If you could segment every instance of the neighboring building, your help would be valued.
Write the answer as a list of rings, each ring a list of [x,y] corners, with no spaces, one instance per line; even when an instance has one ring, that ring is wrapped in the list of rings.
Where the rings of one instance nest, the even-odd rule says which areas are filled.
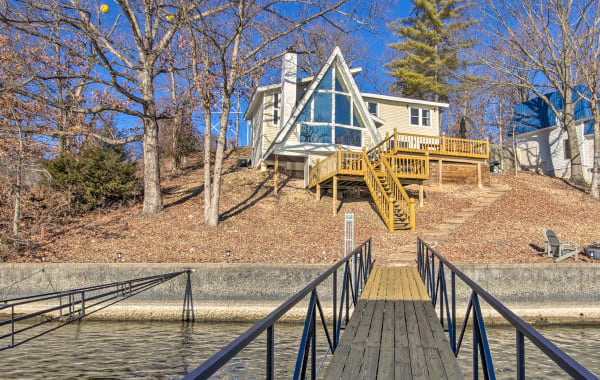
[[[546,102],[538,96],[526,102],[516,105],[513,120],[515,124],[515,142],[519,160],[522,168],[539,172],[548,175],[561,178],[568,178],[570,174],[570,152],[567,132]],[[591,180],[593,164],[593,123],[591,119],[591,107],[588,101],[582,99],[575,105],[575,118],[577,133],[577,138],[585,174]],[[553,92],[546,95],[558,111],[564,109],[562,96],[557,92]],[[583,93],[587,89],[583,86],[578,86],[577,90]],[[577,92],[573,92],[573,101],[577,101],[579,97]]]
[[[439,115],[449,104],[360,92],[354,78],[362,69],[349,69],[341,53],[337,47],[315,77],[297,79],[297,56],[290,52],[283,57],[282,82],[260,87],[255,90],[244,117],[252,123],[252,166],[265,168],[272,166],[278,154],[279,166],[300,177],[308,178],[308,167],[314,165],[317,160],[326,158],[341,145],[344,150],[360,151],[364,146],[367,150],[384,140],[387,133],[392,134],[395,128],[398,132],[431,136],[440,136]]]

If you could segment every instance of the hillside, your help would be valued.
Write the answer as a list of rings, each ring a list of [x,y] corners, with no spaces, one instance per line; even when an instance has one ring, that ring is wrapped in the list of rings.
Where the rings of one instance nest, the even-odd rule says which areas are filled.
[[[193,159],[178,176],[166,176],[163,182],[165,210],[156,216],[140,217],[141,205],[96,213],[83,217],[48,224],[45,230],[45,239],[34,252],[27,251],[12,257],[11,261],[39,261],[42,255],[52,262],[116,262],[116,252],[122,252],[124,262],[227,262],[226,251],[231,250],[229,262],[300,263],[331,263],[341,258],[343,252],[344,212],[355,213],[355,240],[357,244],[372,235],[375,256],[380,260],[393,256],[400,246],[414,246],[417,237],[478,204],[479,199],[491,189],[478,190],[471,186],[426,187],[425,207],[417,210],[417,231],[390,235],[365,194],[345,197],[336,216],[331,215],[331,197],[326,195],[318,202],[313,193],[303,188],[303,181],[280,174],[281,191],[278,197],[272,193],[272,173],[235,167],[238,157],[247,157],[250,151],[241,149],[229,153],[224,177],[221,207],[222,220],[218,228],[206,228],[203,224],[203,171]],[[438,251],[450,259],[465,262],[541,262],[549,260],[538,256],[535,246],[544,247],[540,229],[544,226],[555,230],[560,238],[572,240],[581,245],[600,238],[600,204],[558,180],[530,174],[516,176],[494,176],[493,183],[508,189],[501,197],[463,223],[442,239]]]

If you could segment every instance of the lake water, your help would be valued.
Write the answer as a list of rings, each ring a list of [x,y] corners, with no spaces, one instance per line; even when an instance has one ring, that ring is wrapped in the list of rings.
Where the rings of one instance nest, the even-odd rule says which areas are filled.
[[[61,328],[45,336],[13,349],[0,352],[0,379],[55,379],[76,378],[80,379],[141,378],[152,378],[163,379],[180,377],[196,367],[248,328],[251,324],[207,323],[186,324],[159,322],[114,322],[84,321]],[[594,373],[600,374],[600,361],[596,358],[600,345],[600,327],[561,327],[540,327],[540,332]],[[214,378],[219,379],[264,379],[265,349],[265,335],[254,342],[226,365]],[[487,331],[498,379],[515,379],[515,332],[512,328],[492,327]],[[291,378],[296,358],[302,326],[290,324],[278,324],[275,329],[276,361],[276,378]],[[569,378],[526,339],[527,378],[556,379]],[[465,376],[471,379],[471,345],[472,335],[468,333],[459,358]],[[325,337],[320,334],[317,339],[320,353],[324,355]]]

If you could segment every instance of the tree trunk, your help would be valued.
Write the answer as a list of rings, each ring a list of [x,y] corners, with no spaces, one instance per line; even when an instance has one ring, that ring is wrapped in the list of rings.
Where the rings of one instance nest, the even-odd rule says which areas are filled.
[[[19,126],[19,153],[17,163],[16,173],[15,200],[13,220],[13,236],[15,240],[15,244],[17,244],[17,240],[19,237],[19,227],[21,211],[21,194],[22,178],[23,144],[23,137]]]
[[[210,211],[211,197],[211,192],[212,188],[211,183],[211,129],[212,125],[211,120],[211,111],[209,106],[203,106],[205,124],[204,141],[204,221],[205,225],[208,225]]]
[[[514,175],[517,176],[518,174],[518,169],[519,163],[518,163],[516,139],[515,134],[516,130],[516,126],[514,124],[513,126],[512,140],[513,144],[513,151],[514,171]]]
[[[593,172],[590,190],[590,193],[593,198],[598,199],[600,198],[600,191],[599,187],[600,185],[600,111],[598,108],[598,99],[593,99],[591,103],[592,107],[593,127],[594,144],[593,165]]]
[[[230,96],[223,96],[222,111],[220,122],[220,126],[215,157],[215,162],[213,176],[212,193],[209,213],[207,225],[209,227],[214,227],[218,226],[219,220],[220,188],[222,180],[222,171],[224,154],[227,128],[231,103]]]
[[[572,93],[571,89],[567,89],[565,92],[563,97],[565,105],[562,120],[563,118],[563,125],[566,127],[571,155],[570,162],[571,160],[571,171],[569,181],[575,185],[586,186],[587,184],[584,176],[581,156],[579,148],[579,137],[575,123],[574,116],[574,105],[572,99]]]
[[[180,132],[181,122],[182,118],[179,111],[176,111],[173,121],[172,132],[172,157],[173,161],[172,168],[172,173],[176,173],[180,169],[181,157],[180,152],[182,151],[179,149],[180,143]]]
[[[157,121],[153,82],[152,81],[152,68],[150,67],[142,73],[141,83],[142,95],[144,102],[144,132],[143,141],[144,163],[144,195],[142,215],[156,214],[162,210],[162,200],[160,182],[160,162],[158,144],[158,125]]]

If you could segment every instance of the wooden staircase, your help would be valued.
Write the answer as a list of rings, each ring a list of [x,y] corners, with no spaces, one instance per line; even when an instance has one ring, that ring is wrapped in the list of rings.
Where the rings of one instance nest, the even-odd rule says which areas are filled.
[[[442,136],[425,136],[404,134],[395,132],[367,152],[364,147],[362,152],[344,151],[339,147],[338,151],[321,161],[309,170],[309,188],[316,188],[318,198],[322,187],[332,186],[335,195],[340,180],[358,185],[366,186],[369,190],[372,200],[390,233],[415,229],[415,199],[409,198],[400,181],[423,181],[429,178],[429,163],[430,155],[463,157],[479,159],[486,159],[489,155],[488,141],[483,141],[449,138]]]

